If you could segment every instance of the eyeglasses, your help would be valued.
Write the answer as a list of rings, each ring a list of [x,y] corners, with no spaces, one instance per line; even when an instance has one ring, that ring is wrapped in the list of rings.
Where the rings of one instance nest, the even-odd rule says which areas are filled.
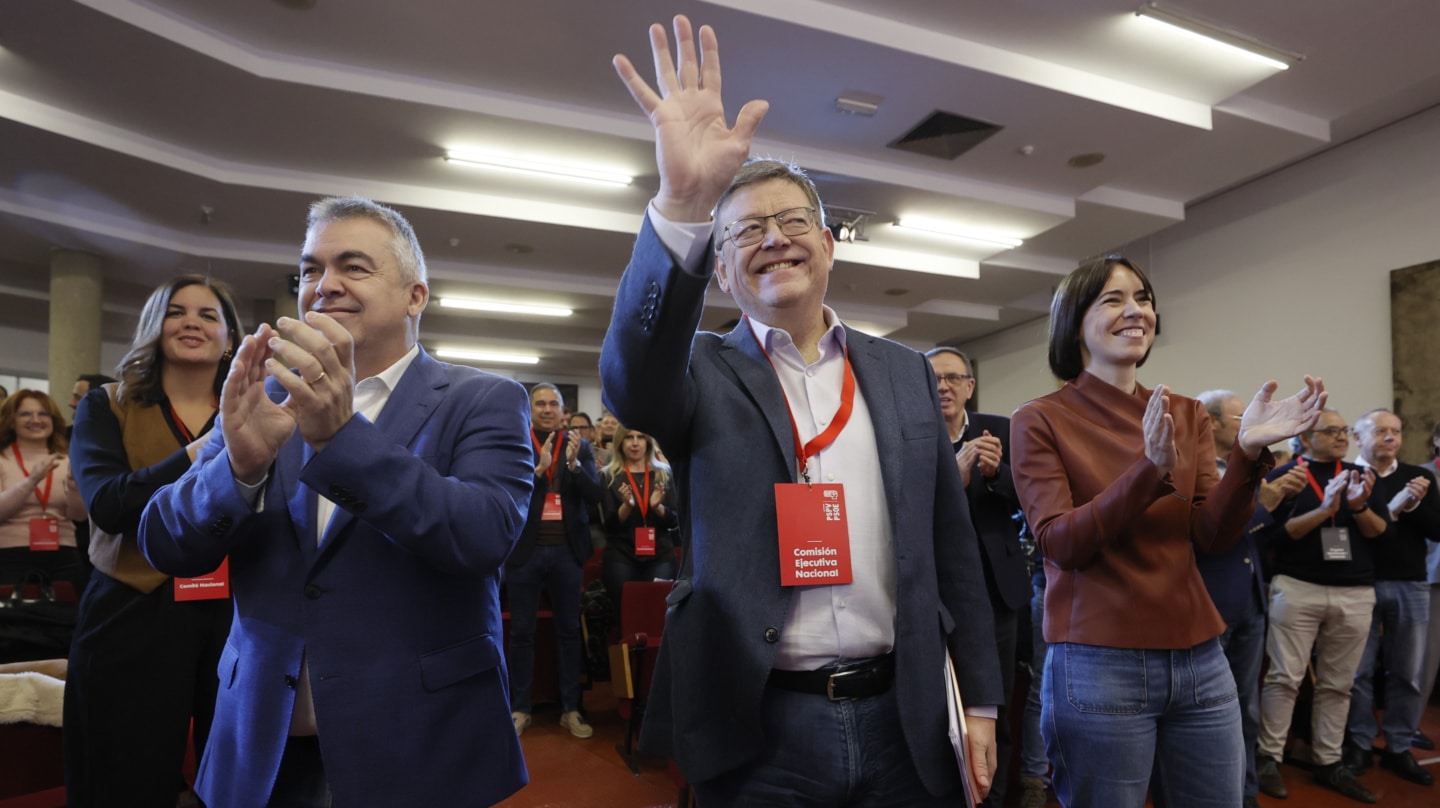
[[[1393,436],[1398,437],[1402,436],[1403,432],[1400,428],[1371,428],[1369,431],[1371,435],[1378,437]]]
[[[1345,426],[1331,426],[1312,430],[1312,434],[1318,433],[1323,434],[1332,439],[1345,434],[1349,433],[1349,427]]]
[[[974,378],[969,374],[946,374],[937,376],[937,381],[941,382],[950,387],[954,388],[959,386],[965,381]]]
[[[732,241],[736,247],[750,246],[763,240],[768,228],[768,220],[774,219],[782,234],[789,236],[799,236],[809,232],[814,227],[815,209],[811,207],[797,207],[766,216],[741,218],[731,223],[723,229],[724,237],[719,241],[722,245],[727,240]]]

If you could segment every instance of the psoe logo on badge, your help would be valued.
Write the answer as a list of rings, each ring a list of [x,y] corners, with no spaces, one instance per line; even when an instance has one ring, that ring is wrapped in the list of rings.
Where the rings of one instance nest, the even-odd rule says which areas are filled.
[[[831,489],[823,492],[824,498],[831,501],[839,501],[839,492],[835,490]]]

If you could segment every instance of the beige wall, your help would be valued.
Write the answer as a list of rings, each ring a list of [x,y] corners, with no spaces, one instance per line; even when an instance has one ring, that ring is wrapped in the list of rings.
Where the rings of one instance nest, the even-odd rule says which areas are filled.
[[[1440,258],[1440,109],[1435,109],[1191,208],[1184,222],[1126,249],[1150,272],[1156,285],[1163,332],[1139,380],[1148,387],[1163,383],[1188,396],[1211,387],[1230,387],[1248,396],[1270,377],[1282,382],[1282,391],[1293,391],[1304,372],[1324,376],[1334,406],[1353,419],[1367,409],[1391,404],[1390,270]],[[1004,413],[1054,387],[1045,359],[1046,322],[1042,320],[962,346],[979,362],[986,410]]]

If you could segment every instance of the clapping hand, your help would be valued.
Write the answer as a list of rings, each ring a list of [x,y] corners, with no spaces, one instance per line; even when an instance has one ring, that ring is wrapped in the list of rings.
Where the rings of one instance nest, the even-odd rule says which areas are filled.
[[[1259,458],[1261,451],[1269,445],[1291,438],[1313,427],[1322,414],[1328,396],[1322,379],[1306,375],[1304,379],[1304,387],[1292,396],[1273,402],[1272,397],[1279,385],[1272,380],[1265,383],[1252,400],[1242,416],[1238,441],[1246,456],[1252,460]]]
[[[1259,489],[1258,498],[1258,505],[1268,511],[1272,512],[1284,501],[1292,497],[1305,487],[1307,479],[1304,467],[1298,464],[1284,474],[1273,480],[1262,482]]]
[[[1430,477],[1422,475],[1418,477],[1411,479],[1401,491],[1397,492],[1388,505],[1388,509],[1393,516],[1403,512],[1415,506],[1422,500],[1430,485]]]
[[[1350,509],[1354,511],[1359,511],[1367,507],[1367,501],[1375,482],[1376,478],[1374,471],[1368,467],[1361,471],[1349,471],[1349,481],[1346,488],[1346,500]]]
[[[1170,472],[1177,462],[1177,453],[1174,437],[1174,422],[1169,410],[1168,388],[1160,384],[1154,390],[1148,402],[1142,420],[1146,456],[1156,467],[1162,477]]]

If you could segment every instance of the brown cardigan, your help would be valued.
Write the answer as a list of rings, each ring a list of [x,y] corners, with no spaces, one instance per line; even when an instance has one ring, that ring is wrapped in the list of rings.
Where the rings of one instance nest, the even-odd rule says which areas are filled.
[[[1193,546],[1214,554],[1234,546],[1253,511],[1254,492],[1273,462],[1268,451],[1252,464],[1236,442],[1223,480],[1217,472],[1210,418],[1201,403],[1170,393],[1177,457],[1176,466],[1163,478],[1144,454],[1142,417],[1152,391],[1137,385],[1133,396],[1085,372],[1056,392],[1023,405],[1012,417],[1012,469],[1022,507],[1046,560],[1047,589],[1044,624],[1045,640],[1122,648],[1185,649],[1222,634],[1225,628],[1196,567]]]
[[[104,386],[109,398],[110,408],[118,422],[122,435],[125,452],[132,471],[136,471],[156,465],[172,457],[177,452],[177,441],[162,408],[154,402],[135,402],[122,404],[117,400],[118,384],[111,383]],[[89,557],[94,567],[115,579],[147,594],[152,592],[165,582],[169,576],[155,570],[142,553],[134,536],[126,534],[119,535],[108,533],[98,527],[92,518]]]

